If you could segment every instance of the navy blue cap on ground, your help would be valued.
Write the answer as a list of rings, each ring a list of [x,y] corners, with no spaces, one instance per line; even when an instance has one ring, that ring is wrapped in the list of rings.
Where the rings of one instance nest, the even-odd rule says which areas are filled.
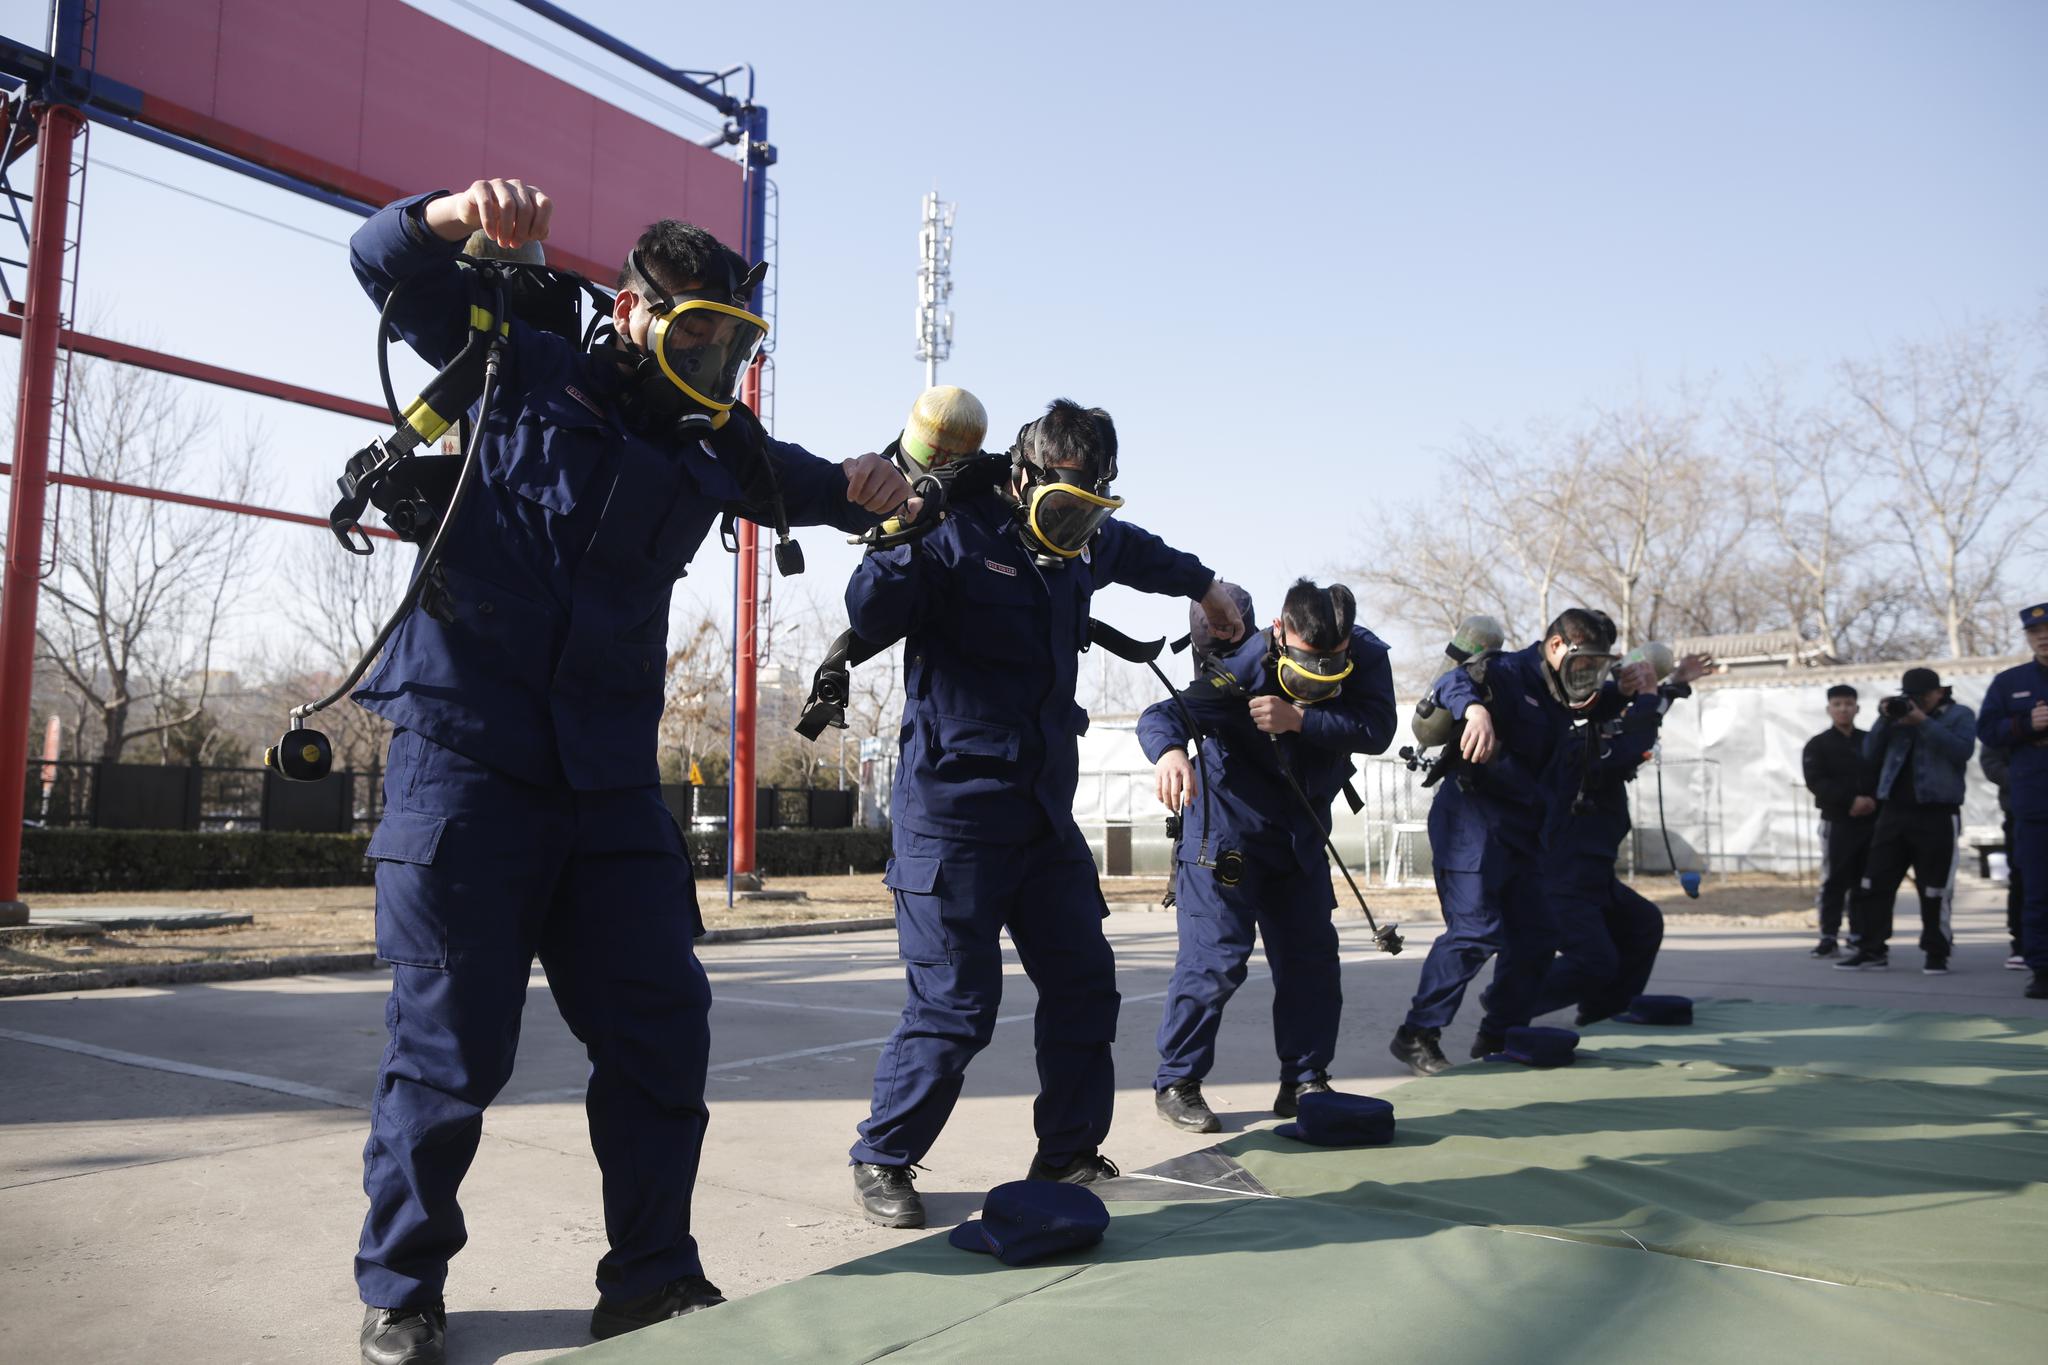
[[[963,1222],[952,1230],[948,1239],[956,1248],[995,1256],[1006,1265],[1017,1266],[1102,1242],[1110,1218],[1102,1199],[1084,1186],[1045,1180],[1009,1182],[993,1188],[985,1198],[980,1219]]]
[[[1622,1022],[1646,1025],[1691,1025],[1694,1021],[1692,999],[1683,996],[1643,994],[1633,999],[1628,1010],[1616,1016]]]
[[[1568,1029],[1538,1026],[1508,1028],[1502,1052],[1487,1055],[1486,1062],[1506,1061],[1544,1068],[1568,1065],[1574,1061],[1579,1035]]]
[[[1344,1147],[1364,1145],[1381,1145],[1392,1141],[1395,1129],[1394,1109],[1389,1102],[1374,1097],[1329,1091],[1304,1093],[1298,1097],[1296,1119],[1275,1129],[1277,1135],[1320,1146]]]

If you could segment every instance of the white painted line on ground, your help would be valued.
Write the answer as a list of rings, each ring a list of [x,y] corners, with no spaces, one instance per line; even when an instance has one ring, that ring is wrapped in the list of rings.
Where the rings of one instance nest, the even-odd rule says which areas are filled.
[[[783,1001],[732,995],[717,990],[714,984],[713,993],[713,1005],[732,1004],[758,1007],[874,1016],[892,1018],[900,1017],[901,1009],[885,1009],[818,1004],[814,1003]]]
[[[1153,1181],[1172,1184],[1230,1195],[1234,1197],[1276,1199],[1283,1197],[1272,1193],[1258,1192],[1218,1185],[1210,1185],[1140,1172],[1121,1172],[1119,1178]]]
[[[233,1084],[282,1094],[343,1108],[367,1111],[369,1104],[367,1098],[283,1079],[136,1054],[63,1038],[0,1028],[0,1038],[12,1041],[90,1056],[117,1064]]]
[[[243,1086],[358,1111],[370,1108],[367,1098],[289,1080],[132,1053],[65,1038],[0,1028],[0,1039],[84,1055],[122,1065]],[[713,1064],[707,1071],[712,1074],[884,1045],[891,1035],[883,1035]],[[731,1003],[824,1012],[895,1016],[901,1011],[822,1005],[714,995]],[[562,1102],[583,1099],[586,1087],[576,1085],[506,1097],[512,1103]],[[1166,999],[1169,989],[1123,998],[1126,1005]],[[995,1023],[1002,1025],[1032,1020],[1033,1012],[1000,1016]],[[1381,955],[1340,960],[1340,965],[1354,965]],[[1246,980],[1265,978],[1266,972],[1252,972]]]

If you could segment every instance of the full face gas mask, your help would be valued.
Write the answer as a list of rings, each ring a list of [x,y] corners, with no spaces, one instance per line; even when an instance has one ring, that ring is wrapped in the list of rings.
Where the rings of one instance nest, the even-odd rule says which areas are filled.
[[[1616,663],[1617,657],[1608,646],[1592,641],[1571,642],[1553,670],[1566,703],[1575,709],[1586,707],[1597,697],[1603,684]]]
[[[756,266],[743,277],[729,275],[723,284],[680,295],[669,293],[655,279],[636,248],[628,262],[644,291],[643,297],[653,316],[643,346],[618,338],[621,363],[630,373],[621,404],[631,424],[645,435],[687,436],[691,427],[699,428],[698,434],[722,427],[740,394],[740,386],[767,338],[767,320],[741,306],[765,274],[765,263]]]
[[[1107,492],[1118,472],[1113,453],[1100,474],[1093,477],[1084,469],[1050,466],[1042,442],[1040,422],[1022,427],[1010,452],[1013,472],[1022,475],[1022,488],[1016,492],[1016,518],[1027,541],[1038,553],[1042,565],[1051,566],[1078,558],[1101,526],[1125,503]]]
[[[1273,632],[1276,659],[1274,676],[1283,694],[1293,701],[1306,705],[1312,705],[1336,696],[1354,669],[1347,649],[1324,653],[1306,648],[1286,645],[1277,628]]]

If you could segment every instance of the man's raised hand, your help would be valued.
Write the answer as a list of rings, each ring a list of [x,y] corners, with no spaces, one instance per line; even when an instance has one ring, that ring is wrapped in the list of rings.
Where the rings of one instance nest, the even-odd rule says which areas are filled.
[[[544,192],[516,178],[478,179],[468,189],[428,201],[422,215],[426,226],[444,240],[461,241],[480,229],[499,247],[510,249],[548,238],[553,202]]]

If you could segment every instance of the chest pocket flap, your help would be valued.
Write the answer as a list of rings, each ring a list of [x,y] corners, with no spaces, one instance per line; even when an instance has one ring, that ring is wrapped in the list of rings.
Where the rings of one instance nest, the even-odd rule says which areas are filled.
[[[596,411],[568,394],[566,385],[531,396],[509,435],[487,447],[487,457],[497,455],[491,475],[518,495],[562,516],[573,511],[589,483],[611,437],[610,423]]]

